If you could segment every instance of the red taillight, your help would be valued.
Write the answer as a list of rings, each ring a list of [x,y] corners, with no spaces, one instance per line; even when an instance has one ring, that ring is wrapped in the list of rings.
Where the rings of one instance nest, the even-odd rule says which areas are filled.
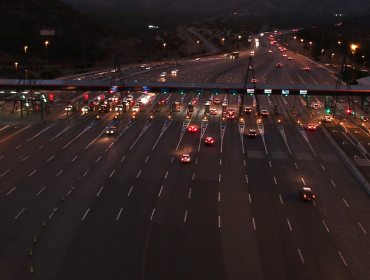
[[[305,193],[304,196],[305,199],[307,197]]]
[[[315,195],[313,195],[313,198],[315,198]]]

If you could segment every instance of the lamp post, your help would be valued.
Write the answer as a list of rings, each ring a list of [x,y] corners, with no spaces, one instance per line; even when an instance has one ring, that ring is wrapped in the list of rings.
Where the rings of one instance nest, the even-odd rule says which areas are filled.
[[[16,76],[16,80],[18,77],[17,72],[18,62],[15,62]]]
[[[49,42],[47,41],[45,41],[45,45],[46,55],[46,79],[48,79],[48,64],[47,51],[47,47]]]
[[[239,40],[241,39],[241,35],[239,35],[237,40],[235,40],[235,51],[237,51],[237,44],[238,40]]]
[[[324,49],[321,50],[321,55],[323,55]]]
[[[357,45],[353,44],[352,43],[351,47],[353,55],[353,62],[355,62],[355,52],[358,47]]]
[[[366,64],[365,57],[366,56],[362,55],[363,62],[364,64],[364,68],[366,68]]]
[[[222,38],[222,44],[224,44],[225,38]]]
[[[163,43],[163,48],[165,53],[165,51],[166,43]],[[163,61],[163,65],[164,65],[165,59],[164,57]],[[163,52],[163,54],[164,54],[164,53]]]

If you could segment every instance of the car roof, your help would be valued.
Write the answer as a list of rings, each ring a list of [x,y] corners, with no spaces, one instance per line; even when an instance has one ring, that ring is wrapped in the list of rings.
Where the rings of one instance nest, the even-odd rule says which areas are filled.
[[[312,192],[311,188],[305,187],[303,187],[303,191]]]
[[[189,157],[189,154],[183,154],[184,157]]]

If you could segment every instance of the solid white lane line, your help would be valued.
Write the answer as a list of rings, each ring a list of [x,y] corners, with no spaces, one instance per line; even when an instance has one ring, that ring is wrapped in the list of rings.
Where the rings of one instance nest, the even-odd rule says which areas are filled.
[[[10,194],[15,188],[16,190],[16,187],[15,187],[9,191],[6,195],[6,196]]]
[[[140,170],[137,176],[137,178],[140,176],[141,170]]]
[[[328,233],[329,232],[330,232],[325,222],[324,221],[323,219],[322,221]]]
[[[321,165],[322,169],[325,170],[324,166],[323,165],[322,163]]]
[[[73,190],[68,190],[70,191],[67,193],[67,197],[72,191]]]
[[[90,208],[88,208],[82,219],[83,220],[84,220],[90,210]]]
[[[218,215],[218,227],[221,227],[220,215],[219,217]]]
[[[221,174],[219,174],[219,182],[221,182]]]
[[[53,156],[52,156],[46,161],[48,162],[53,158],[55,157]]]
[[[155,208],[154,208],[151,215],[150,219],[151,221],[155,212]]]
[[[188,199],[190,199],[192,190],[191,187],[189,191]]]
[[[283,201],[281,195],[279,195],[279,196],[281,203],[282,205],[283,203]]]
[[[71,161],[72,162],[74,162],[78,157],[79,156],[75,156]]]
[[[197,159],[196,157],[195,164],[197,164]]]
[[[349,209],[349,206],[346,201],[347,200],[343,199],[344,202]]]
[[[246,183],[248,184],[249,180],[248,179],[248,175],[245,175],[246,179]]]
[[[358,223],[361,228],[366,235],[367,233],[363,227],[360,223]]]
[[[45,146],[43,145],[38,148],[41,149]]]
[[[272,168],[272,165],[270,160],[269,163],[270,168]]]
[[[316,206],[316,204],[313,199],[312,203],[313,201],[314,206]]]
[[[148,155],[145,161],[146,163],[148,161],[149,157]]]
[[[249,198],[249,202],[251,203],[251,196],[252,195],[248,194]]]
[[[24,161],[30,156],[28,156],[23,159],[21,160]]]
[[[115,172],[115,170],[113,170],[109,177],[110,179],[112,176]]]
[[[56,177],[62,173],[64,171],[62,170],[54,177]]]
[[[185,224],[187,217],[187,212],[186,210],[184,217],[184,221],[183,221]]]
[[[102,187],[99,191],[96,196],[99,196],[104,187]]]
[[[194,180],[195,175],[195,171],[194,173],[193,171],[192,180]]]
[[[246,160],[244,160],[244,166],[246,166]]]
[[[289,219],[287,219],[287,221],[290,231],[292,231],[292,229]]]
[[[126,158],[125,157],[124,155],[120,162],[124,162],[122,161]]]
[[[88,171],[86,171],[83,176],[84,177],[87,175]]]
[[[169,171],[167,171],[165,176],[165,180],[167,178],[168,174]]]
[[[298,250],[302,263],[305,263],[303,257],[299,248],[298,249]]]
[[[37,170],[35,170],[30,174],[29,173],[28,177],[32,176]]]
[[[112,147],[111,146],[115,143],[113,142],[112,142],[109,147],[108,149]]]
[[[220,165],[222,165],[222,159],[220,159]]]
[[[301,178],[302,181],[305,186],[306,186],[306,184],[303,178]]]
[[[220,191],[218,194],[218,200],[220,203]]]
[[[107,152],[109,148],[108,147],[105,151],[105,154]]]
[[[49,217],[50,220],[52,216],[53,216],[54,212],[52,212]]]
[[[335,182],[334,184],[333,180],[330,180],[334,187],[336,187]]]
[[[123,208],[121,208],[117,216],[116,220],[118,220],[123,210]]]
[[[15,148],[16,149],[17,149],[23,145],[20,145]]]
[[[16,220],[18,218],[25,209],[24,207],[18,214],[15,218]]]
[[[4,158],[4,156],[1,156],[0,159]]]
[[[344,259],[340,251],[338,251],[339,254],[342,260],[345,265],[346,267],[347,265],[347,264]]]
[[[256,230],[255,220],[254,217],[252,219],[254,230]]]
[[[100,157],[95,161],[98,162],[102,157],[103,156],[98,156]]]
[[[162,185],[158,195],[158,197],[160,197],[163,187],[163,185]]]
[[[127,196],[131,196],[130,195],[132,191],[133,187],[132,185],[129,191]]]
[[[274,175],[274,181],[276,185],[277,183],[277,181]]]
[[[0,175],[1,178],[3,176],[11,170],[9,170],[5,171],[2,175]]]
[[[296,167],[297,171],[298,169],[298,167],[296,163],[294,163]]]
[[[174,159],[174,157],[172,157],[171,162],[172,163]]]

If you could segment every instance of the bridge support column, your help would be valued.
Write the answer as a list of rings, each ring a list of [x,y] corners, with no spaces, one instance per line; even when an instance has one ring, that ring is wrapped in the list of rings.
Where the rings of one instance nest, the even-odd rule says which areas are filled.
[[[311,96],[307,95],[306,98],[306,108],[311,108]]]
[[[329,100],[329,96],[325,96],[325,108],[330,108]]]

